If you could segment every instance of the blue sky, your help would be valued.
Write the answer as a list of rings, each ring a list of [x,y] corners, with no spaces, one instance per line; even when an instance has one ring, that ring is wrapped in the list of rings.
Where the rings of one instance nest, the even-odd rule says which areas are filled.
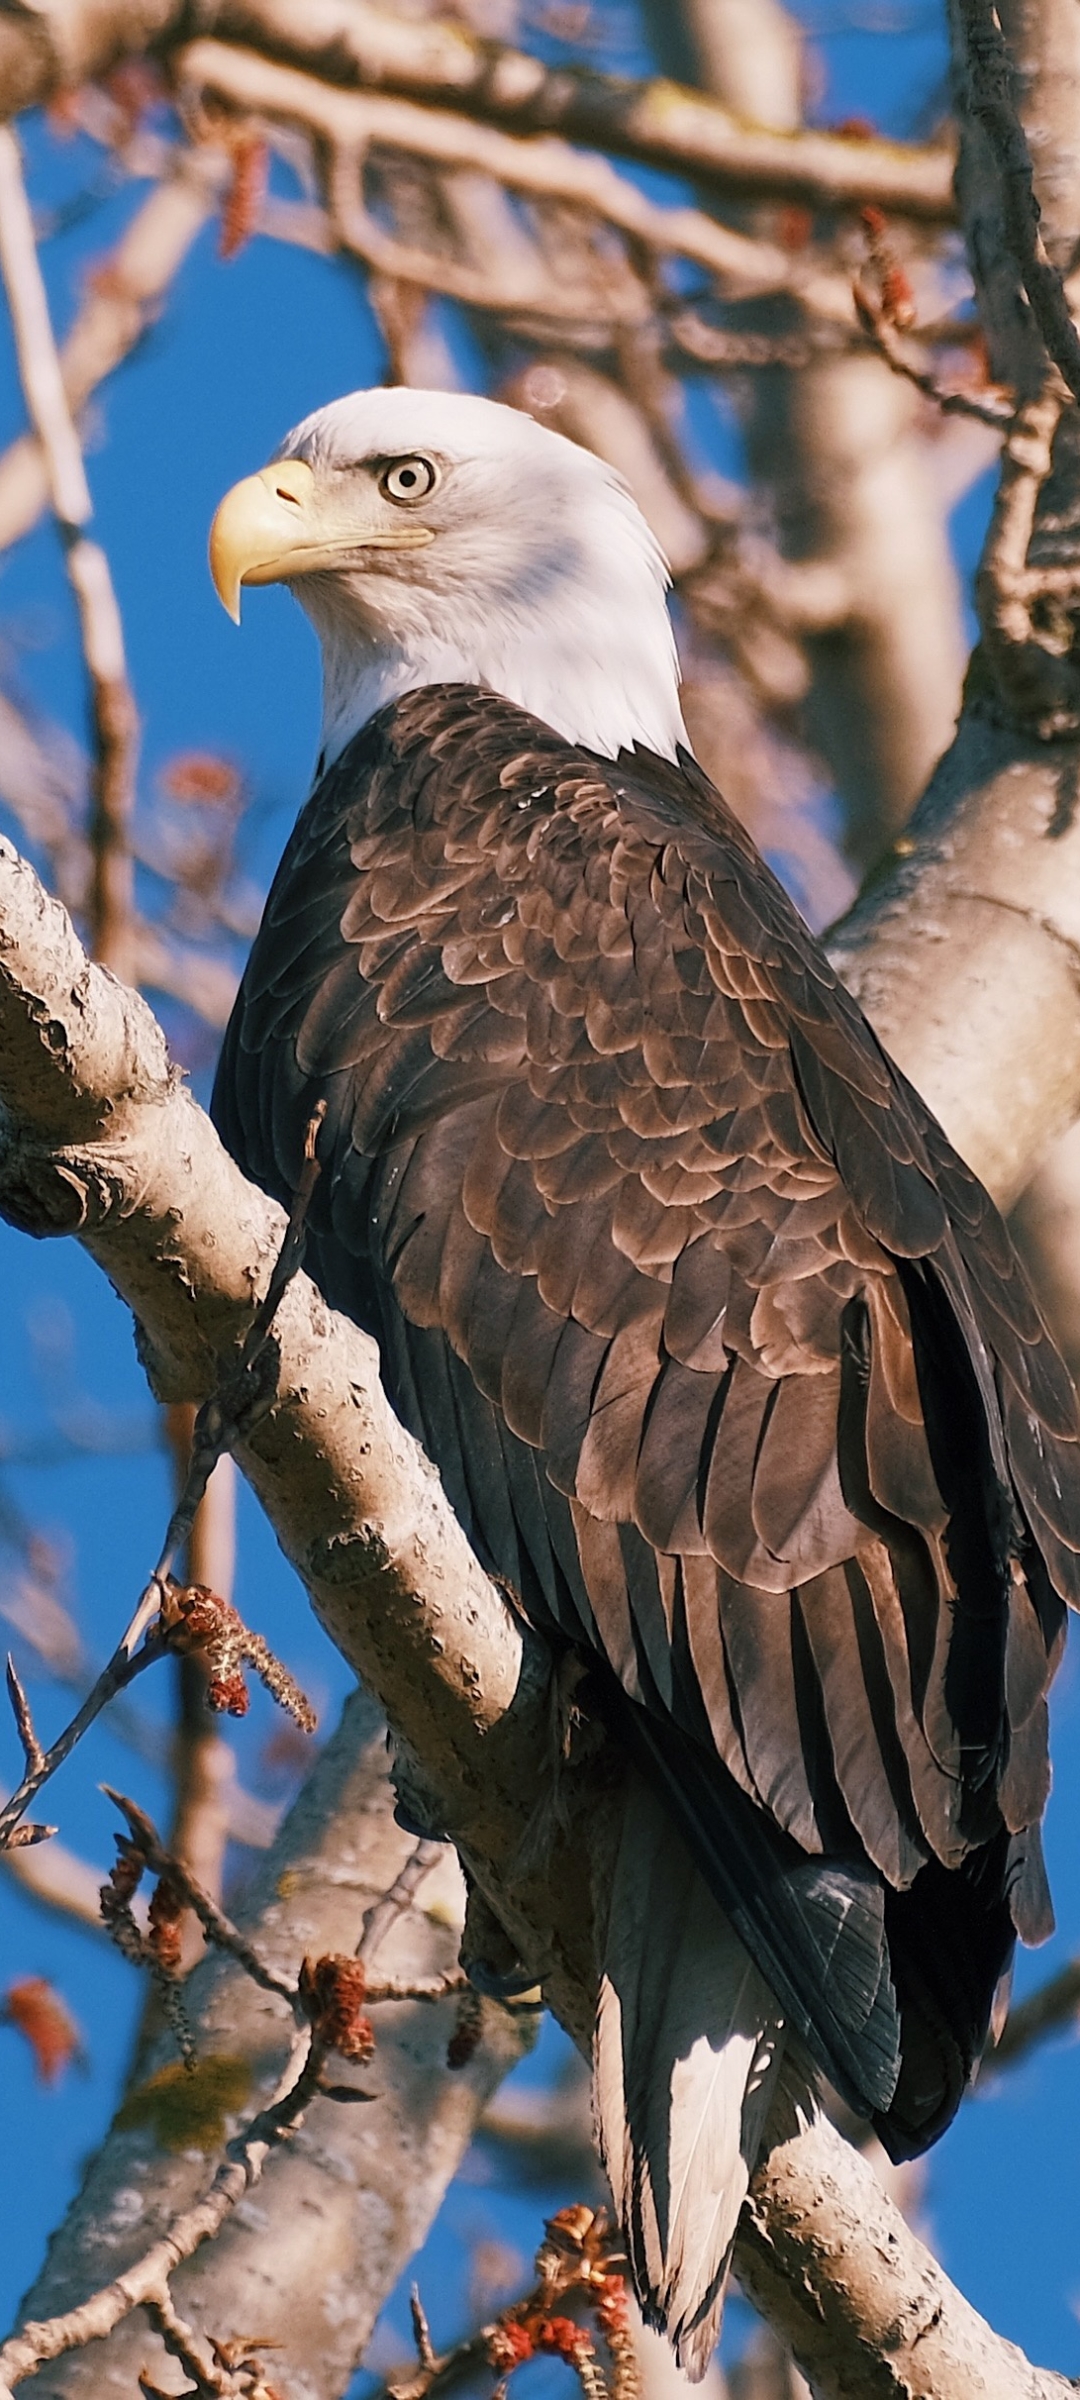
[[[141,713],[143,787],[178,750],[210,748],[243,762],[254,801],[244,841],[251,868],[265,882],[308,781],[317,736],[318,682],[314,638],[284,592],[255,594],[237,634],[214,599],[205,567],[206,528],[219,494],[267,455],[286,427],[323,400],[380,376],[381,351],[359,278],[347,267],[257,241],[224,268],[209,230],[181,275],[165,320],[100,400],[88,471],[124,614],[131,669]],[[146,1577],[166,1518],[168,1478],[125,1312],[92,1265],[70,1245],[33,1245],[0,1226],[0,1467],[3,1490],[68,1550],[67,1590],[89,1650],[104,1654]],[[926,2207],[944,2260],[977,2307],[1041,2361],[1080,2374],[1080,2268],[1075,2243],[1080,2145],[1080,2055],[1062,2039],[966,2109],[929,2164]],[[6,2156],[19,2158],[18,2198],[0,2243],[0,2318],[8,2320],[77,2176],[80,2160],[107,2122],[140,1993],[131,1970],[102,1944],[43,1914],[5,1883],[0,1889],[0,1983],[31,1972],[50,1976],[80,2018],[89,2051],[88,2072],[42,2094],[16,2035],[0,2028]],[[815,112],[825,120],[862,113],[899,132],[919,121],[944,72],[938,8],[867,6],[805,8],[823,66]],[[83,704],[68,600],[52,529],[43,527],[0,564],[0,638],[18,648],[24,681],[45,711],[80,730]],[[248,1496],[242,1499],[238,1601],[330,1713],[347,1679]],[[45,1466],[2,1460],[50,1429],[50,1398],[39,1371],[43,1313],[69,1312],[78,1388],[142,1430],[142,1450]],[[1080,1945],[1080,1701],[1075,1653],[1058,1684],[1054,1723],[1056,1779],[1047,1846],[1061,1930],[1050,1950],[1019,1962],[1021,1991]],[[462,2248],[481,2223],[530,2253],[544,2209],[574,2194],[511,2198],[472,2180],[454,2188],[423,2278],[438,2338],[459,2316]],[[108,1861],[112,1816],[96,1787],[103,1778],[128,1786],[159,1816],[166,1800],[160,1780],[105,1732],[97,1733],[54,1784],[51,1809],[71,1844],[94,1861]],[[45,260],[58,327],[68,322],[86,266],[107,249],[138,195],[125,190],[46,244]],[[34,126],[27,142],[35,200],[53,207],[85,182],[92,155],[79,142],[59,150]],[[24,422],[5,323],[0,321],[0,441]],[[270,1706],[260,1696],[239,1734],[246,1773],[255,1779]],[[958,535],[970,567],[985,509],[985,491],[967,503]],[[138,1703],[163,1728],[169,1700],[164,1680],[145,1681]],[[561,2040],[552,2030],[525,2074],[551,2073]],[[43,1732],[59,1723],[60,1700],[36,1687]],[[10,1779],[18,1762],[10,1732],[0,1762]]]

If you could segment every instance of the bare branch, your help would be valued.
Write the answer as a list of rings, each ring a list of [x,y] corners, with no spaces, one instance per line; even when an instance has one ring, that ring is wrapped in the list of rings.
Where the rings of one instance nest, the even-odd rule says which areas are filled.
[[[64,1761],[105,1706],[140,1673],[169,1651],[203,1650],[210,1669],[210,1705],[243,1714],[248,1704],[240,1667],[249,1663],[276,1700],[309,1732],[315,1728],[314,1712],[292,1677],[258,1633],[249,1629],[229,1604],[200,1586],[179,1587],[169,1573],[176,1554],[188,1541],[217,1460],[268,1407],[271,1387],[266,1374],[273,1323],[282,1298],[302,1259],[307,1211],[319,1170],[314,1145],[326,1106],[321,1102],[308,1129],[301,1180],[265,1292],[248,1325],[237,1360],[220,1386],[196,1413],[187,1474],[167,1528],[163,1551],[118,1647],[74,1717],[46,1753],[34,1738],[23,1780],[0,1812],[0,1849],[43,1837],[53,1829],[18,1827],[28,1805]],[[9,1688],[21,1733],[26,1700],[9,1661]],[[0,127],[0,145],[8,137]]]
[[[1080,597],[1080,560],[1061,569],[1048,565],[1028,566],[1040,499],[1052,470],[1054,441],[1065,400],[1056,376],[1051,376],[1046,389],[1017,412],[1004,444],[999,485],[975,588],[987,661],[1002,701],[1043,741],[1076,733],[1080,726],[1080,680],[1070,638],[1063,642],[1055,611],[1047,615],[1046,602]]]
[[[93,512],[80,447],[65,393],[15,136],[4,126],[0,130],[0,258],[27,407],[46,463],[51,499],[62,539],[68,576],[76,603],[89,686],[95,742],[90,844],[94,864],[91,907],[95,954],[120,974],[128,974],[133,888],[130,824],[134,803],[134,759],[137,723],[126,667],[121,620],[105,552],[84,532]]]
[[[32,1776],[39,1775],[44,1765],[45,1755],[35,1732],[28,1699],[12,1658],[8,1653],[6,1664],[7,1687],[28,1773]]]
[[[425,2314],[414,2286],[411,2308],[419,2364],[411,2374],[394,2374],[379,2400],[435,2400],[485,2367],[498,2378],[500,2392],[517,2367],[542,2354],[561,2356],[576,2371],[585,2400],[609,2400],[609,2388],[591,2335],[584,2324],[560,2312],[575,2298],[592,2314],[611,2357],[610,2400],[641,2400],[641,2382],[631,2327],[629,2294],[621,2269],[626,2265],[620,2237],[604,2211],[580,2205],[564,2208],[545,2224],[544,2239],[535,2257],[536,2285],[488,2324],[463,2339],[441,2357],[434,2352]]]
[[[916,146],[814,130],[780,138],[667,79],[639,82],[566,67],[548,68],[527,53],[472,35],[461,21],[399,15],[364,0],[323,0],[319,8],[296,11],[275,0],[201,0],[198,16],[202,30],[277,56],[333,83],[401,92],[530,134],[557,130],[567,137],[658,166],[677,169],[732,191],[802,198],[823,206],[848,207],[875,198],[892,212],[942,224],[953,218],[951,153],[943,146]],[[184,0],[35,0],[32,13],[11,12],[0,21],[0,91],[11,114],[105,75],[120,60],[151,46],[166,59],[191,22]]]
[[[141,1621],[141,1606],[112,1656],[74,1716],[48,1749],[36,1748],[34,1763],[29,1765],[18,1787],[0,1810],[0,1851],[31,1838],[44,1838],[45,1829],[27,1827],[19,1823],[37,1793],[67,1759],[87,1729],[119,1692],[165,1653],[166,1635],[155,1625],[146,1630]]]
[[[95,390],[133,350],[159,314],[168,289],[213,208],[226,171],[225,158],[206,145],[178,152],[165,179],[153,187],[111,253],[92,270],[80,308],[58,354],[68,409],[76,420]],[[19,436],[0,457],[0,549],[8,546],[30,530],[50,503],[49,477],[44,454],[35,433]]]
[[[844,811],[843,855],[860,874],[903,823],[955,724],[966,654],[959,591],[925,439],[912,401],[854,323],[828,319],[803,290],[799,310],[740,306],[736,336],[764,343],[763,365],[775,336],[793,345],[774,373],[755,376],[745,396],[746,442],[751,479],[770,512],[787,576],[769,575],[781,611],[746,610],[742,577],[726,595],[723,575],[712,579],[728,621],[717,626],[765,709],[797,715],[798,735],[826,762]],[[778,4],[747,9],[724,0],[687,0],[673,7],[655,2],[652,32],[668,71],[694,70],[724,104],[769,127],[779,141],[797,141],[805,88],[796,64],[801,41],[792,20]],[[879,199],[862,212],[884,227],[889,223]],[[816,229],[807,215],[796,236],[811,243]],[[756,643],[741,639],[743,624],[758,633]],[[776,638],[788,626],[796,639]]]
[[[1046,2037],[1067,2027],[1075,2029],[1080,2012],[1080,1960],[1073,1959],[1010,2011],[995,2047],[986,2056],[980,2078],[989,2077],[1023,2059]]]
[[[410,2315],[418,2359],[422,2369],[434,2366],[435,2356],[427,2318],[421,2300],[418,2286],[414,2284],[410,2291]]]
[[[229,1800],[235,1788],[236,1766],[234,1751],[220,1730],[220,1715],[208,1707],[208,1664],[204,1650],[192,1649],[176,1657],[172,1757],[173,1805],[168,1846],[212,1901],[221,1901],[229,1829]],[[231,1607],[235,1564],[235,1467],[227,1455],[214,1468],[194,1520],[183,1563],[184,1583],[209,1591]],[[195,1410],[177,1405],[164,1411],[165,1427],[173,1458],[175,1489],[181,1490],[189,1467]],[[203,1931],[197,1912],[187,1911],[181,1929],[181,1961],[185,1970],[193,1965],[203,1949]]]
[[[823,2119],[812,2144],[796,2130],[776,2143],[754,2177],[741,2223],[737,2254],[740,2285],[789,2346],[815,2394],[858,2394],[858,2400],[983,2400],[1065,2400],[1074,2388],[1065,2377],[1033,2367],[1016,2347],[990,2332],[885,2195],[870,2165]]]
[[[490,268],[473,269],[429,252],[416,253],[392,239],[364,207],[360,195],[360,164],[374,143],[448,167],[479,169],[516,191],[582,208],[661,256],[682,256],[718,277],[741,295],[797,290],[814,310],[851,325],[854,308],[847,279],[768,242],[750,239],[691,207],[660,207],[602,157],[578,151],[552,134],[523,139],[452,113],[373,92],[351,93],[248,52],[201,39],[180,53],[175,66],[182,90],[235,110],[307,125],[331,152],[330,205],[342,241],[378,271],[437,288],[477,306],[498,311],[537,307],[554,315],[608,314],[599,289],[559,299],[545,288],[538,301],[536,285],[515,269],[505,289]]]
[[[1014,416],[1014,405],[1010,399],[989,394],[984,398],[962,389],[943,387],[932,371],[920,363],[866,285],[857,279],[854,288],[854,299],[859,320],[879,354],[896,374],[910,383],[945,415],[960,416],[1002,431]]]
[[[135,1849],[154,1873],[168,1878],[197,1917],[209,1941],[235,1959],[255,1984],[294,2006],[296,1986],[268,1966],[179,1857],[162,1843],[150,1818],[135,1802],[107,1785],[102,1788],[124,1815]]]
[[[371,2006],[388,2002],[415,2002],[425,2004],[436,2004],[470,1990],[468,1979],[463,1970],[459,1969],[425,1980],[384,1979],[380,1981],[368,1979],[366,1983],[366,1999]]]
[[[1012,94],[1010,59],[992,0],[957,0],[958,20],[963,30],[968,76],[968,106],[986,131],[999,173],[1005,231],[1010,250],[1048,354],[1074,398],[1080,399],[1080,343],[1061,276],[1047,253],[1040,227],[1041,211],[1035,192],[1031,153]]]
[[[302,1965],[298,1993],[271,1977],[233,1927],[211,1908],[203,1919],[215,1939],[260,1986],[295,2004],[298,2017],[308,2025],[292,2046],[288,2063],[272,2098],[227,2145],[225,2155],[204,2198],[175,2218],[167,2231],[124,2274],[77,2307],[45,2323],[29,2323],[0,2350],[0,2394],[40,2364],[108,2335],[136,2307],[148,2304],[171,2329],[174,2322],[168,2284],[170,2272],[218,2232],[225,2219],[261,2176],[270,2152],[299,2126],[310,2103],[323,2091],[333,2098],[353,2098],[323,2083],[329,2050],[339,2046],[348,2055],[367,2055],[355,2043],[348,2048],[334,2006],[335,1980],[320,1970],[351,1968],[352,1962],[327,1958]],[[136,1840],[151,1854],[163,1855],[147,1818],[113,1793],[129,1817]],[[363,1971],[354,1969],[360,1993],[364,1988]]]
[[[433,1869],[446,1854],[443,1842],[421,1839],[417,1843],[387,1891],[365,1914],[356,1955],[365,1962],[373,1956],[390,1929],[411,1907],[417,1892]]]
[[[180,2363],[194,2387],[190,2400],[246,2400],[258,2400],[252,2376],[247,2374],[241,2382],[224,2362],[221,2345],[208,2343],[180,2316],[173,2303],[170,2293],[166,2287],[144,2303],[148,2319],[160,2336],[169,2355]],[[140,2376],[140,2387],[149,2400],[157,2390],[145,2376]],[[249,2358],[259,2345],[245,2346]]]

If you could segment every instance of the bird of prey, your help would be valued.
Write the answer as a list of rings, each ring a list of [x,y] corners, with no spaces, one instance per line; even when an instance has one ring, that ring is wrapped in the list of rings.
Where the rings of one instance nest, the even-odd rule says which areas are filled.
[[[225,1143],[254,1182],[287,1199],[315,1101],[326,1101],[309,1263],[328,1300],[377,1336],[392,1403],[432,1457],[476,1550],[556,1648],[588,1658],[591,1704],[634,1763],[603,1948],[595,2059],[599,2135],[643,2305],[699,2374],[713,2345],[736,2220],[785,2055],[801,2046],[897,2158],[919,2152],[949,2124],[977,2063],[1017,1935],[1038,1940],[1051,1923],[1037,1831],[1048,1788],[1046,1693],[1080,1581],[1080,1456],[1075,1399],[995,1208],[893,1064],[685,742],[663,562],[632,497],[599,460],[521,414],[476,397],[382,388],[319,409],[221,503],[210,538],[213,577],[235,617],[242,584],[288,583],[321,637],[326,712],[315,786],[284,852],[225,1039],[212,1108]]]

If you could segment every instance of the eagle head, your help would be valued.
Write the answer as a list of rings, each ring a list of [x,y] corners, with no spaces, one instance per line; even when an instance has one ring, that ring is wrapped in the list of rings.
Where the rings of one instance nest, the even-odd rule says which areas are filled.
[[[210,539],[211,573],[225,608],[239,622],[241,586],[285,581],[301,601],[321,638],[324,675],[323,760],[332,758],[376,709],[403,692],[431,683],[465,682],[501,693],[574,741],[610,757],[636,742],[669,758],[686,738],[679,709],[677,656],[666,606],[667,567],[653,535],[622,480],[596,456],[510,407],[473,395],[381,388],[349,395],[314,412],[290,433],[269,465],[232,488],[215,514]]]

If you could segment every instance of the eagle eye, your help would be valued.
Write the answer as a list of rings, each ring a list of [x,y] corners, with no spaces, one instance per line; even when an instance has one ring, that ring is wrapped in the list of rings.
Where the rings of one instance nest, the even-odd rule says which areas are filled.
[[[413,503],[426,497],[433,489],[437,480],[436,469],[429,460],[421,456],[410,456],[396,460],[386,467],[380,478],[380,489],[387,498],[397,503]]]

